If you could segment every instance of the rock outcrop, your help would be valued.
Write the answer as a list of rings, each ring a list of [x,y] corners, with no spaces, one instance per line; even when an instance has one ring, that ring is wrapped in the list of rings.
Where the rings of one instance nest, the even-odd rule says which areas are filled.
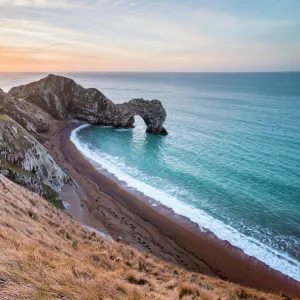
[[[33,104],[22,99],[17,98],[9,95],[5,93],[0,89],[0,114],[5,114],[9,116],[19,124],[24,127],[27,131],[33,134],[42,133],[49,131],[50,125],[53,121],[52,116],[37,106]]]
[[[166,112],[160,101],[156,100],[149,101],[142,99],[134,99],[126,103],[120,104],[115,104],[97,89],[91,88],[86,89],[71,79],[60,76],[52,75],[48,76],[36,82],[12,88],[8,94],[13,97],[23,100],[37,106],[49,114],[56,119],[68,119],[73,118],[83,120],[92,124],[101,125],[110,125],[116,127],[122,127],[126,128],[134,126],[134,116],[139,115],[144,119],[148,133],[161,134],[165,135],[168,132],[163,127],[166,117]]]
[[[67,183],[72,183],[71,178],[57,164],[52,157],[42,145],[30,134],[26,130],[7,115],[0,115],[0,173],[11,179],[15,182],[24,186],[62,207],[58,193],[60,192],[63,185]]]

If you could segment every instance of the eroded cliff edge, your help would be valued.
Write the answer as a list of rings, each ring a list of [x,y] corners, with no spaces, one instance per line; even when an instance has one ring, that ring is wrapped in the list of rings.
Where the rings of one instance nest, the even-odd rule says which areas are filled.
[[[0,115],[0,174],[2,174],[13,181],[35,192],[49,200],[58,207],[63,207],[59,197],[59,193],[64,184],[73,182],[69,176],[55,161],[49,153],[37,140],[15,121],[6,115]]]
[[[69,78],[50,74],[41,80],[13,88],[8,92],[9,96],[14,97],[38,107],[56,119],[80,119],[92,124],[99,125],[107,125],[117,127],[129,128],[134,126],[134,116],[138,115],[142,117],[147,127],[147,133],[167,135],[167,132],[163,126],[167,115],[165,110],[160,101],[154,100],[135,99],[121,104],[115,104],[97,89],[91,88],[86,89]]]

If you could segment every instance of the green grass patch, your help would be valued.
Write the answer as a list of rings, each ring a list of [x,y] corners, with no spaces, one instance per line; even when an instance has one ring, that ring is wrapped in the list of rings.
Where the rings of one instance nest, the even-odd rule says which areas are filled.
[[[19,167],[15,165],[11,164],[0,164],[0,169],[3,170],[7,170],[13,173],[21,174],[22,175],[28,177],[32,177],[32,176],[30,172]]]
[[[0,120],[9,120],[9,118],[5,115],[0,115]]]

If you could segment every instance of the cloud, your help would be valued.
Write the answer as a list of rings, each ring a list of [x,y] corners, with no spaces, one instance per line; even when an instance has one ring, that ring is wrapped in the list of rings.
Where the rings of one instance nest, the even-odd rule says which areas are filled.
[[[200,0],[196,3],[172,1],[120,0],[67,0],[63,1],[53,0],[0,0],[0,7],[4,5],[5,9],[0,9],[0,37],[1,43],[0,62],[8,68],[9,64],[17,69],[18,65],[13,63],[12,56],[18,61],[18,56],[24,56],[28,62],[32,59],[49,68],[50,61],[54,67],[76,70],[80,65],[82,69],[101,70],[203,70],[245,67],[278,65],[284,64],[300,66],[300,57],[294,54],[300,49],[299,40],[299,18],[289,18],[289,14],[276,12],[276,18],[270,13],[263,18],[255,12],[251,14],[245,10],[238,11],[229,5],[235,3],[235,0],[229,0],[226,7]],[[11,49],[11,55],[2,49]],[[281,44],[284,37],[284,45]]]
[[[54,8],[59,9],[63,8],[78,7],[85,6],[85,2],[84,1],[74,0],[73,1],[69,0],[60,0],[62,1],[56,0],[0,0],[0,6],[7,7],[28,7],[35,8],[33,7],[40,8]]]

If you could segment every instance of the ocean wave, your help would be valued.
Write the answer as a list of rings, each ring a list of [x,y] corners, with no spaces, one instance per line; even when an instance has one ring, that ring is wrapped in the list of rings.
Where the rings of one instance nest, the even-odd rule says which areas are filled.
[[[229,241],[232,245],[242,249],[247,255],[255,257],[268,265],[274,269],[279,271],[299,281],[300,281],[300,263],[286,254],[273,249],[254,238],[246,236],[230,226],[212,217],[203,211],[192,206],[182,202],[178,199],[144,182],[130,176],[119,167],[116,158],[109,159],[107,155],[104,158],[102,153],[90,149],[88,145],[81,142],[77,134],[81,130],[90,125],[83,125],[72,131],[71,140],[82,154],[92,163],[99,166],[115,176],[119,180],[126,183],[126,187],[132,188],[142,193],[146,196],[155,200],[153,205],[156,205],[156,201],[172,209],[176,214],[184,216],[188,218],[192,221],[198,224],[201,230],[205,231],[206,229],[214,233],[219,239]]]
[[[128,131],[132,131],[132,128],[119,128],[114,130],[121,132]]]

